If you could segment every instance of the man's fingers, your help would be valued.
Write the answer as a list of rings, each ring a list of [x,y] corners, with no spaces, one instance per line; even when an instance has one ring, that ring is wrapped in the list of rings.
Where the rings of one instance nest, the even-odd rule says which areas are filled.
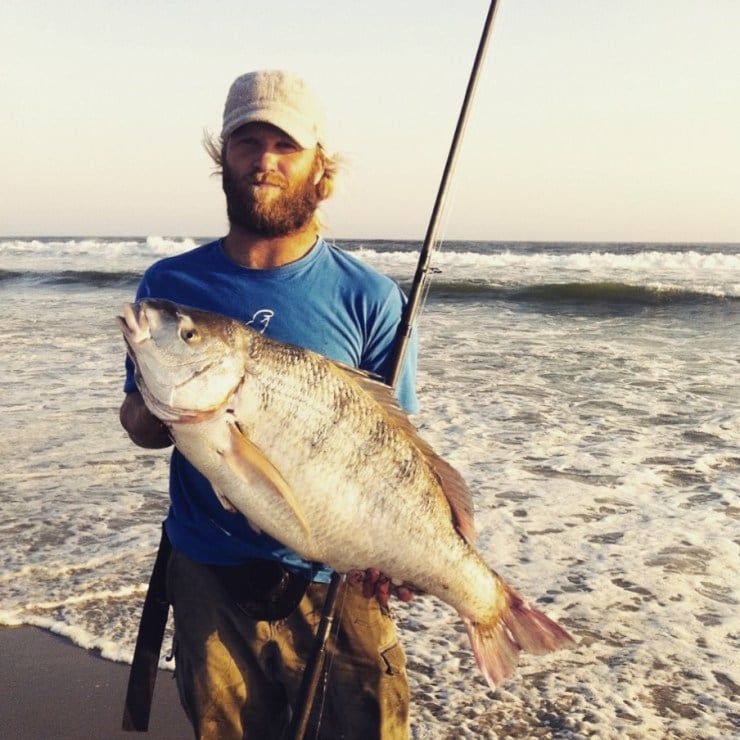
[[[353,570],[348,572],[346,577],[348,584],[353,585],[358,585],[364,582],[365,578],[365,572],[358,570]]]
[[[387,606],[391,593],[391,584],[389,579],[384,576],[380,576],[376,582],[375,595],[378,602],[381,606]]]
[[[390,579],[375,568],[369,568],[364,571],[360,570],[352,570],[347,573],[347,582],[351,585],[357,585],[362,584],[364,598],[376,598],[382,606],[387,606],[391,595],[395,595],[401,602],[410,602],[414,597],[414,592],[406,586],[396,586],[391,583]]]
[[[375,594],[378,581],[380,577],[380,570],[373,568],[368,568],[365,572],[365,576],[363,582],[363,595],[367,598],[372,598]]]
[[[403,586],[395,587],[393,591],[398,599],[403,602],[410,602],[414,597],[413,591],[408,588]]]

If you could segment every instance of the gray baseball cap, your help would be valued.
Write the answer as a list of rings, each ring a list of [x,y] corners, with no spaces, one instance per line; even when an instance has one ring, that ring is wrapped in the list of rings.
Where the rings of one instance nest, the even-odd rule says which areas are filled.
[[[302,78],[284,71],[269,70],[251,72],[241,76],[234,81],[229,91],[224,110],[221,136],[224,141],[237,129],[243,125],[252,122],[268,123],[284,131],[304,149],[312,148],[319,144],[326,148],[326,121],[323,106],[314,92]]]

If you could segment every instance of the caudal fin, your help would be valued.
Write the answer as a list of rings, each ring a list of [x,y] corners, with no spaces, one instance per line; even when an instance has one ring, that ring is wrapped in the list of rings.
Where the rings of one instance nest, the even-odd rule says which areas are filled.
[[[575,643],[573,638],[561,627],[543,613],[529,605],[515,590],[503,583],[505,607],[499,612],[494,620],[488,623],[475,622],[467,617],[463,618],[477,663],[490,686],[495,689],[512,673],[518,661],[518,655],[522,651],[538,654],[544,654]]]

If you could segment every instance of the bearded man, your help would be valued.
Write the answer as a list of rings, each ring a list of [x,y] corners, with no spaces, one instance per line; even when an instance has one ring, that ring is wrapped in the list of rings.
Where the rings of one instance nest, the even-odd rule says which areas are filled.
[[[279,340],[311,349],[334,360],[386,376],[405,297],[396,284],[320,237],[317,207],[332,193],[337,163],[328,155],[323,107],[304,79],[282,71],[258,71],[238,77],[228,92],[220,140],[205,144],[221,171],[229,221],[227,236],[154,264],[144,274],[136,296],[160,298],[234,317]],[[198,739],[281,738],[296,707],[302,675],[309,656],[332,571],[325,565],[306,561],[267,534],[255,532],[241,514],[225,510],[206,479],[175,449],[171,456],[169,513],[163,526],[172,548],[167,569],[167,597],[174,611],[176,676],[181,701]],[[329,642],[324,696],[315,706],[308,736],[325,738],[400,739],[408,737],[408,689],[404,657],[388,607],[390,583],[370,566],[364,578],[344,583],[338,600],[339,626]],[[136,445],[149,448],[167,447],[171,442],[165,426],[149,412],[136,388],[132,363],[127,359],[126,395],[119,414],[122,425]],[[400,405],[411,413],[417,408],[414,386],[416,352],[412,341],[396,390]],[[326,496],[342,496],[342,491],[327,490]]]

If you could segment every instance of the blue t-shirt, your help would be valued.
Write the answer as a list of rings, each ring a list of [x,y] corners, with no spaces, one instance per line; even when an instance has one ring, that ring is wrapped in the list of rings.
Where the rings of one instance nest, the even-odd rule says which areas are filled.
[[[224,254],[222,240],[211,242],[190,251],[155,263],[146,271],[137,291],[137,298],[155,297],[233,317],[280,341],[311,349],[329,358],[385,376],[405,298],[399,287],[390,279],[320,238],[309,253],[298,261],[272,269],[248,269],[232,261]],[[241,514],[228,512],[222,507],[207,480],[175,449],[172,455],[170,469],[170,509],[164,526],[174,547],[196,561],[210,564],[233,565],[258,557],[280,561],[313,580],[328,581],[331,571],[327,567],[307,562],[268,535],[256,533]],[[409,412],[418,410],[415,392],[416,348],[414,335],[395,391],[401,406]],[[135,389],[132,363],[127,359],[126,393]]]

